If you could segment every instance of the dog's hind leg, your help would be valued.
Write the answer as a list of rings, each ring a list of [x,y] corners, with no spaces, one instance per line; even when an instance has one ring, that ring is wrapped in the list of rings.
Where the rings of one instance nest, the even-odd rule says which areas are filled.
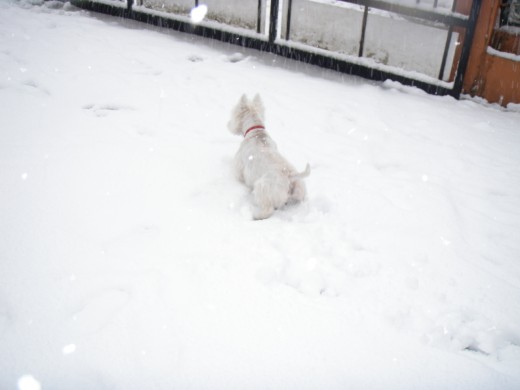
[[[253,193],[255,200],[256,206],[253,212],[253,219],[258,220],[269,218],[274,212],[275,207],[274,206],[270,196],[270,186],[268,182],[265,177],[260,179],[254,184]]]
[[[270,206],[272,207],[267,207],[263,208],[257,207],[253,212],[253,218],[256,220],[260,220],[269,218],[274,212],[274,207]]]
[[[269,217],[273,214],[274,210],[283,206],[288,200],[291,182],[285,176],[277,173],[269,172],[264,175],[254,183],[253,193],[257,207],[254,213],[254,219],[264,219]]]
[[[301,180],[296,180],[291,183],[291,187],[289,195],[289,200],[292,202],[302,202],[306,197],[306,188],[305,183]]]

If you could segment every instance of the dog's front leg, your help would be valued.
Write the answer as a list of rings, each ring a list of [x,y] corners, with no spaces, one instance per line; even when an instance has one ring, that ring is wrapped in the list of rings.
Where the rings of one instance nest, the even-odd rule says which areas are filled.
[[[261,220],[269,218],[274,212],[274,207],[270,206],[271,207],[266,207],[262,208],[258,207],[254,210],[253,214],[253,218],[256,220]]]
[[[244,173],[244,167],[242,163],[241,159],[240,159],[236,157],[235,159],[234,166],[234,172],[235,178],[239,181],[243,183],[245,182]]]

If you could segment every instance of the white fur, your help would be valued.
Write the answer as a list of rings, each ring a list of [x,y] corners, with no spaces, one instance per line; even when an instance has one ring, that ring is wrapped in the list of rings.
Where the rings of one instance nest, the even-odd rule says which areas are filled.
[[[253,215],[254,219],[264,219],[270,217],[274,211],[289,202],[299,202],[305,199],[306,193],[305,185],[302,179],[310,174],[310,168],[308,164],[305,171],[300,173],[278,152],[275,142],[270,138],[265,129],[255,129],[245,134],[252,126],[264,126],[264,107],[259,94],[250,102],[244,94],[232,113],[231,119],[227,125],[232,134],[245,136],[234,159],[234,168],[237,179],[252,189],[256,205]]]

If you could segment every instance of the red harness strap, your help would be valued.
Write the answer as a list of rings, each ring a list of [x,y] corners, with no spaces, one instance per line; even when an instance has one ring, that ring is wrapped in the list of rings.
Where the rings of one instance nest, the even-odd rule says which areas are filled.
[[[244,138],[246,137],[248,133],[254,130],[259,129],[265,130],[265,127],[262,125],[255,125],[257,126],[253,126],[246,130],[246,132],[244,134]]]

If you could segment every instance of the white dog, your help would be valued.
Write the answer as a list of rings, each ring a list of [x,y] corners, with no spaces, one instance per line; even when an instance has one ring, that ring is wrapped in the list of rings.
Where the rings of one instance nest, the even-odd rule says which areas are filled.
[[[242,135],[244,139],[235,157],[234,166],[237,179],[252,189],[256,205],[253,215],[254,219],[264,219],[270,217],[274,211],[289,202],[299,202],[305,199],[306,193],[305,185],[302,179],[310,175],[310,167],[308,163],[304,172],[298,173],[294,168],[278,151],[275,143],[266,132],[264,125],[264,107],[259,94],[250,102],[244,94],[232,113],[232,117],[227,126],[233,134]]]

